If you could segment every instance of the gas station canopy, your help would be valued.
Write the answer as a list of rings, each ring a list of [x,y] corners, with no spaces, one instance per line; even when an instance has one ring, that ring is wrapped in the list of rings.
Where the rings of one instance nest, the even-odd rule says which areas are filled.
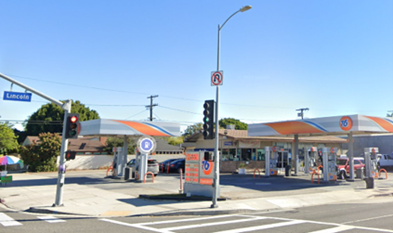
[[[105,136],[141,136],[145,135],[154,136],[180,136],[180,123],[160,122],[142,122],[132,121],[118,120],[102,119],[93,120],[80,122],[80,130],[79,135],[84,136],[94,136],[98,135]]]
[[[384,118],[360,115],[349,115],[345,116],[340,116],[320,118],[278,122],[269,123],[249,124],[248,129],[248,136],[291,136],[295,135],[304,136],[341,135],[348,135],[349,133],[356,134],[389,133],[393,133],[393,117],[387,117]]]

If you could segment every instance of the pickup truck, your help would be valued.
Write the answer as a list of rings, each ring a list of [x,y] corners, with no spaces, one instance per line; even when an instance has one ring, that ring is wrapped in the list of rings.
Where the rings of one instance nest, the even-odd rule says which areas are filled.
[[[382,167],[393,166],[393,156],[385,154],[377,154],[377,161],[380,167]]]

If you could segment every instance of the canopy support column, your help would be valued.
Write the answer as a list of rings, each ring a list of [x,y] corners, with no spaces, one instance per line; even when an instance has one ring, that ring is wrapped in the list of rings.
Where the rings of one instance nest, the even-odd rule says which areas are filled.
[[[294,137],[294,153],[293,151],[292,155],[295,160],[295,168],[294,172],[295,171],[294,175],[298,175],[299,163],[299,146],[298,148],[299,142],[299,138],[298,134],[295,134]]]
[[[349,174],[349,181],[354,181],[354,164],[353,157],[354,159],[353,146],[353,132],[351,131],[348,135],[348,148],[349,166],[350,167]]]

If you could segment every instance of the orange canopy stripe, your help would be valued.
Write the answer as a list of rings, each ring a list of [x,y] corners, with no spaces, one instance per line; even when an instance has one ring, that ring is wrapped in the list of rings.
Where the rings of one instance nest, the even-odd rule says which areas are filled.
[[[309,124],[304,122],[292,121],[288,122],[268,123],[264,125],[266,125],[270,127],[280,134],[284,135],[291,134],[295,134],[314,133],[322,133],[325,131],[320,130]]]
[[[364,116],[372,120],[385,130],[389,132],[393,132],[393,124],[388,121],[387,121],[384,119],[378,117]]]
[[[126,125],[138,131],[143,134],[151,136],[172,136],[165,133],[150,126],[142,123],[130,121],[126,121],[116,120],[115,121]]]

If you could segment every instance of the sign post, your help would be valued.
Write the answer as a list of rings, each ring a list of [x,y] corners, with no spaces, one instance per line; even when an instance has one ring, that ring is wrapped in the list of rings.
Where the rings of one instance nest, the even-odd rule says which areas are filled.
[[[143,180],[143,178],[147,172],[148,162],[148,154],[154,152],[156,148],[156,142],[154,138],[153,137],[145,136],[138,139],[137,145],[138,149],[141,153],[139,168],[140,181],[141,180]]]

